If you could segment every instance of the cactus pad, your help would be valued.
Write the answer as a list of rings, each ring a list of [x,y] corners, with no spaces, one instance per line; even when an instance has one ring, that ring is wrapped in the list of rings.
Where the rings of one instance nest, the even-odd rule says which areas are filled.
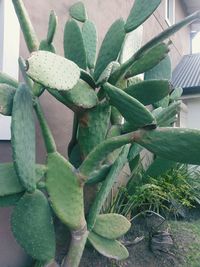
[[[126,23],[125,26],[126,33],[132,31],[142,24],[145,20],[147,20],[150,15],[151,15],[161,2],[161,0],[151,0],[151,4],[149,1],[150,0],[135,0],[134,4],[131,10]]]
[[[146,72],[151,69],[155,66],[166,57],[168,52],[169,52],[169,48],[167,44],[163,43],[160,43],[145,53],[142,57],[135,61],[126,74],[127,79],[128,78],[144,72]]]
[[[106,238],[111,239],[116,239],[120,237],[126,233],[130,228],[131,227],[131,223],[123,216],[119,214],[109,213],[111,214],[102,214],[97,216],[96,221],[94,226],[93,231],[94,232],[99,235]]]
[[[77,84],[71,89],[73,90],[65,91],[60,91],[60,92],[64,99],[65,99],[74,105],[78,107],[87,108],[91,108],[97,105],[98,100],[96,92],[85,82],[83,80],[79,80]]]
[[[65,58],[66,58],[72,61],[77,64],[80,68],[85,69],[87,68],[86,50],[85,49],[82,33],[77,22],[74,20],[68,20],[65,26],[64,33],[64,50]]]
[[[79,79],[80,75],[80,71],[77,65],[71,61],[47,51],[39,51],[32,53],[31,57],[27,61],[27,74],[35,81],[44,85],[44,86],[59,90],[67,90],[71,89],[75,86]]]
[[[85,47],[86,51],[87,59],[87,64],[90,69],[93,69],[95,64],[96,57],[97,41],[97,35],[96,28],[93,22],[92,22],[88,20],[83,24],[82,31],[82,33]]]
[[[47,190],[50,196],[50,200],[54,211],[63,223],[67,225],[71,229],[76,230],[82,228],[85,224],[84,214],[83,199],[83,189],[72,167],[67,160],[63,158],[60,154],[56,153],[52,153],[48,155],[48,161],[47,168],[48,166],[47,175],[47,180],[46,182]]]
[[[111,62],[116,60],[118,56],[125,38],[124,21],[120,19],[118,20],[112,24],[105,37],[101,46],[97,60],[94,72],[94,77],[97,81],[99,77],[103,71],[108,65]]]
[[[23,186],[20,183],[17,176],[16,172],[12,163],[2,163],[4,164],[0,164],[0,196],[2,196],[19,193],[24,191],[25,190]],[[36,182],[40,180],[44,175],[45,171],[45,167],[42,165],[36,165],[36,175],[35,180]]]
[[[12,114],[11,133],[12,137],[11,141],[13,153],[13,158],[15,166],[20,182],[25,189],[29,191],[33,191],[36,187],[35,174],[35,125],[33,113],[32,98],[31,92],[27,86],[22,83],[17,90],[14,98],[13,105]]]
[[[13,100],[16,89],[16,88],[6,84],[0,84],[0,113],[4,115],[10,116],[12,112]]]
[[[124,90],[126,93],[135,98],[139,101],[144,105],[149,105],[154,103],[160,100],[169,94],[170,90],[171,90],[171,86],[168,80],[150,80],[148,81],[144,81],[131,86],[130,86]]]
[[[200,164],[200,131],[198,130],[179,128],[160,128],[150,131],[144,131],[140,136],[140,137],[135,139],[136,142],[158,156],[174,161],[178,162],[191,164],[198,165]]]
[[[13,87],[17,88],[19,84],[18,85],[18,81],[14,79],[5,73],[0,72],[0,83],[4,83]]]
[[[126,259],[129,255],[128,251],[127,250],[119,241],[107,239],[100,236],[92,232],[91,232],[88,237],[89,242],[90,242],[97,251],[101,254],[109,258],[120,260]]]
[[[87,18],[86,10],[84,4],[82,2],[78,2],[76,3],[70,7],[69,12],[71,16],[72,17],[77,20],[81,22],[85,22],[85,21]]]
[[[11,221],[12,230],[15,237],[19,244],[24,248],[27,253],[35,259],[46,262],[52,260],[55,255],[55,236],[52,217],[48,201],[47,200],[43,193],[37,190],[31,194],[27,193],[20,199],[13,211]]]
[[[155,120],[152,114],[137,100],[121,90],[107,83],[103,86],[110,99],[111,104],[113,105],[119,110],[123,117],[135,127],[138,128],[151,124],[155,122]]]

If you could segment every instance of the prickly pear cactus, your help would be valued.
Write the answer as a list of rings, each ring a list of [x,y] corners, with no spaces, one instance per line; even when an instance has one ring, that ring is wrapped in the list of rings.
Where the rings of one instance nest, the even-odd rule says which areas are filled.
[[[168,55],[170,44],[167,39],[182,27],[200,18],[200,12],[195,13],[167,29],[141,47],[142,24],[160,4],[161,0],[136,0],[126,21],[119,19],[114,22],[108,30],[97,54],[97,32],[94,23],[88,19],[86,8],[82,2],[75,3],[69,10],[70,19],[66,23],[64,33],[64,57],[57,55],[53,42],[57,26],[57,18],[55,12],[50,12],[47,36],[39,41],[22,0],[12,0],[28,48],[31,54],[26,60],[20,58],[19,64],[25,83],[20,83],[4,73],[0,73],[0,113],[12,117],[12,140],[13,162],[0,165],[0,206],[14,206],[11,222],[13,233],[17,241],[35,261],[35,266],[42,267],[56,259],[60,251],[56,251],[57,244],[58,222],[62,222],[71,232],[71,242],[61,267],[78,267],[87,239],[99,253],[107,257],[121,260],[128,257],[128,252],[118,239],[128,231],[131,225],[128,219],[118,214],[101,214],[103,205],[125,165],[129,163],[131,171],[137,166],[140,153],[143,147],[154,153],[157,157],[155,162],[146,173],[161,173],[177,161],[200,165],[200,130],[171,128],[181,107],[179,99],[182,92],[180,88],[173,89],[169,82],[171,75],[171,67]],[[49,93],[74,113],[72,136],[68,149],[69,160],[58,153],[56,144],[41,107],[39,98],[46,89]],[[35,161],[35,118],[33,112],[39,122],[46,149],[46,165],[37,165]],[[95,193],[86,218],[84,206],[88,194],[83,193],[86,185]],[[136,76],[144,73],[145,82]],[[126,50],[132,52],[127,57]],[[94,186],[99,189],[93,191]]]

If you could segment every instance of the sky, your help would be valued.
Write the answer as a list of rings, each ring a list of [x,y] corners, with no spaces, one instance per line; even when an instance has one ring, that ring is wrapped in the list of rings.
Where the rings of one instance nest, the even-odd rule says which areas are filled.
[[[194,37],[193,42],[192,46],[193,44],[193,53],[200,53],[200,33],[199,33]]]

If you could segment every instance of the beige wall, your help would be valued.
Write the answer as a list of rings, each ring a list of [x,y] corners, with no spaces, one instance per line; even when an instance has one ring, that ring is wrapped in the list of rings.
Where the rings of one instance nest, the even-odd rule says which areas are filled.
[[[183,28],[169,39],[172,41],[170,56],[171,56],[172,64],[173,68],[175,67],[180,60],[182,56],[189,53],[190,51],[190,28],[188,27],[184,27],[186,28]],[[168,25],[165,19],[165,0],[163,0],[160,6],[159,7],[154,13],[144,24],[144,37],[143,39],[145,43],[147,41],[168,27]],[[181,4],[181,0],[176,0],[175,3],[175,22],[177,22],[184,18],[186,15]]]
[[[50,10],[54,9],[58,16],[59,22],[58,31],[55,40],[55,45],[59,54],[63,54],[63,50],[62,45],[64,24],[68,17],[68,10],[71,5],[78,1],[74,0],[42,0],[44,1],[36,0],[32,1],[28,0],[23,0],[27,8],[37,33],[40,39],[45,38],[48,24],[48,17]],[[108,28],[117,18],[122,17],[126,19],[133,4],[134,0],[84,0],[86,6],[88,11],[89,18],[94,21],[97,27],[99,36],[99,43],[101,42]],[[63,155],[66,155],[67,147],[72,126],[72,112],[66,108],[47,93],[45,93],[41,98],[41,100],[47,119],[55,137],[58,149]],[[165,0],[163,0],[160,6],[144,25],[144,42],[145,42],[167,27],[167,24],[165,20]],[[171,47],[171,55],[173,66],[175,66],[183,54],[187,54],[189,50],[189,30],[188,28],[183,28],[176,36],[171,38],[173,44]],[[11,150],[8,142],[0,142],[0,161],[7,161],[11,160]],[[44,161],[44,145],[39,130],[37,130],[37,144],[38,150],[37,157],[37,161]],[[185,16],[179,2],[182,0],[176,0],[176,22]],[[20,54],[24,57],[27,57],[28,53],[22,35],[21,38]]]

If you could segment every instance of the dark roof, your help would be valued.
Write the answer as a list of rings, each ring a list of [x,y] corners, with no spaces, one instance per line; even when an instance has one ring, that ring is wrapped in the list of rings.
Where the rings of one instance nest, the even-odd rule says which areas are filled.
[[[190,94],[200,93],[200,53],[196,54],[185,55],[180,62],[177,66],[173,72],[172,78],[172,82],[173,86],[178,87],[182,87],[183,89],[183,95]]]

